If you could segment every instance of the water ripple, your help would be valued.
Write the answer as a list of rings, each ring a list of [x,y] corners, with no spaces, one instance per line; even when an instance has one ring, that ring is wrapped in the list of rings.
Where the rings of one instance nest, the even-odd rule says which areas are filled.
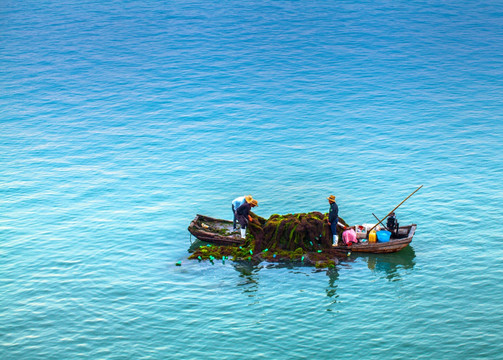
[[[501,13],[496,3],[386,3],[274,2],[232,3],[109,1],[5,3],[0,18],[0,233],[0,355],[1,359],[120,358],[370,358],[499,358],[502,349],[497,335],[502,333],[502,238],[497,229],[502,216],[502,86],[501,47],[503,36]],[[343,218],[350,223],[373,222],[372,212],[384,215],[421,183],[425,187],[398,210],[399,222],[419,224],[412,246],[395,255],[350,256],[330,272],[294,265],[189,262],[186,258],[190,242],[186,227],[197,212],[228,219],[231,198],[249,192],[260,201],[259,215],[327,210],[326,194],[336,193]]]

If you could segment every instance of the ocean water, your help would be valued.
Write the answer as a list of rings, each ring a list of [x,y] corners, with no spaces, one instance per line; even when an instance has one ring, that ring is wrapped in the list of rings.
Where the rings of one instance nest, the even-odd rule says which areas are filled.
[[[2,1],[0,7],[0,359],[336,359],[502,359],[503,259],[501,227],[503,195],[503,14],[501,1],[222,1]],[[328,210],[327,195],[336,194],[342,217],[351,224],[373,221],[372,212],[382,217],[418,186],[425,186],[396,211],[400,222],[419,224],[412,245],[398,253],[386,255],[351,255],[330,271],[295,265],[187,261],[191,240],[186,227],[197,213],[230,219],[230,202],[237,196],[250,193],[259,201],[258,216]]]

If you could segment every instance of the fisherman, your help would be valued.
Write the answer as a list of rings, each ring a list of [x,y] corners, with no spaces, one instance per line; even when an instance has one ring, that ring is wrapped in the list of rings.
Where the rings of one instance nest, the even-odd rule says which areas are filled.
[[[392,212],[389,216],[387,220],[387,224],[386,226],[391,233],[396,234],[398,233],[399,224],[397,220],[394,212]]]
[[[245,202],[250,203],[253,199],[251,195],[245,195],[247,196],[242,196],[237,198],[232,201],[233,223],[233,231],[236,231],[236,211],[239,207],[245,203]]]
[[[253,219],[250,215],[250,211],[252,207],[258,206],[258,204],[257,200],[253,199],[249,202],[249,203],[245,201],[242,205],[237,208],[236,213],[237,220],[239,221],[241,228],[241,238],[245,238],[246,233],[246,229],[249,222],[253,221]]]
[[[338,246],[337,226],[338,220],[338,206],[335,201],[336,197],[333,195],[331,195],[327,198],[330,205],[329,215],[328,222],[329,226],[330,226],[333,238],[333,246]]]

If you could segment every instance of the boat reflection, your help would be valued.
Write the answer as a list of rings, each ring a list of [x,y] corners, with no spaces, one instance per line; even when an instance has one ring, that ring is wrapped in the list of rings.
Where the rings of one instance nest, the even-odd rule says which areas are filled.
[[[352,267],[352,264],[365,262],[369,270],[375,275],[383,279],[390,281],[401,281],[404,274],[404,270],[413,269],[415,265],[415,251],[410,245],[398,252],[386,254],[352,253],[351,255],[338,258],[336,264],[336,268],[322,269],[316,269],[312,266],[307,265],[300,262],[289,262],[275,263],[251,261],[229,261],[228,264],[232,265],[239,275],[240,280],[237,285],[243,288],[243,292],[251,296],[258,291],[260,270],[264,268],[285,268],[304,273],[304,270],[310,269],[315,273],[325,272],[329,278],[328,285],[325,291],[327,296],[333,299],[333,304],[337,303],[338,296],[339,272],[341,267]],[[192,251],[203,243],[199,241],[191,244],[189,251]]]
[[[353,253],[356,259],[361,259],[366,262],[369,269],[375,274],[390,281],[400,281],[403,273],[401,270],[406,269],[412,269],[415,264],[415,254],[414,249],[410,246],[408,246],[397,253],[383,254],[359,254]]]

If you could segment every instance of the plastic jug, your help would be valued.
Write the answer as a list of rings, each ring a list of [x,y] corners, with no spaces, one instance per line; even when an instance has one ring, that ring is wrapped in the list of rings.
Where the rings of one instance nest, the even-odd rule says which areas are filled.
[[[369,233],[369,243],[375,243],[376,241],[376,232],[377,231],[373,230]]]

